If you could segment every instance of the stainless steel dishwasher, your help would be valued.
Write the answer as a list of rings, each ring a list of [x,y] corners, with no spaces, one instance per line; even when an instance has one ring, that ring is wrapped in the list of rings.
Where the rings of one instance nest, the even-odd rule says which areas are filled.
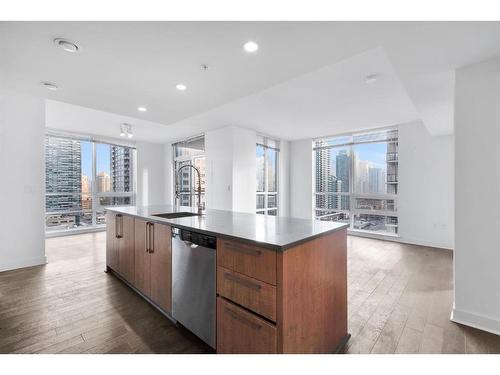
[[[214,349],[216,346],[216,239],[217,238],[188,230],[177,228],[172,228],[172,317]]]

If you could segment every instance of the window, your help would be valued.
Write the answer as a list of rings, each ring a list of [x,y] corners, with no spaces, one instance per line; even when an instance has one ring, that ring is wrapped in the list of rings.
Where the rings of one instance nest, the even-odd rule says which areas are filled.
[[[263,137],[259,136],[256,146],[256,166],[257,170],[256,177],[257,186],[256,199],[256,213],[259,214],[277,216],[278,212],[278,174],[279,152],[279,142]]]
[[[187,165],[191,165],[195,167],[200,171],[201,181],[201,196],[202,204],[205,204],[205,186],[206,166],[205,157],[204,136],[199,136],[172,145],[173,151],[174,183],[174,190],[178,194],[174,197],[175,203],[181,206],[188,206],[192,207],[197,205],[198,185],[198,176],[195,170],[187,167],[182,169],[178,175],[179,168]],[[178,180],[178,186],[175,185]]]
[[[356,230],[382,234],[398,234],[397,198],[398,178],[398,134],[396,129],[387,129],[370,132],[360,133],[313,141],[315,168],[315,218],[320,220],[345,222],[349,224],[351,230]]]
[[[55,133],[48,133],[45,138],[46,188],[46,231],[51,232],[89,228],[105,224],[104,207],[112,205],[132,205],[135,199],[134,172],[135,148],[99,142],[85,137],[67,136]]]

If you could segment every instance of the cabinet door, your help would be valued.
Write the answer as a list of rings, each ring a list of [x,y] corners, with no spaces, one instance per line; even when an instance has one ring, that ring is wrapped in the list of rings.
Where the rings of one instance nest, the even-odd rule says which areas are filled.
[[[171,226],[154,223],[152,229],[152,236],[150,249],[151,265],[151,299],[166,312],[171,313],[172,276],[171,231]]]
[[[272,354],[277,352],[277,331],[275,326],[255,315],[217,296],[217,353],[222,354],[256,354],[260,353],[265,354]]]
[[[116,220],[116,214],[112,212],[107,212],[106,215],[106,266],[116,271],[118,270],[118,245],[116,235],[116,228],[117,223]]]
[[[148,233],[149,225],[145,220],[135,219],[135,270],[135,287],[141,291],[146,296],[150,297],[151,293],[150,274],[150,255],[147,250]]]
[[[120,221],[118,225],[120,238],[118,240],[119,245],[118,248],[118,255],[119,267],[118,271],[123,278],[132,284],[134,284],[135,275],[134,262],[135,257],[134,250],[134,242],[135,238],[134,231],[134,218],[126,215],[120,215]]]

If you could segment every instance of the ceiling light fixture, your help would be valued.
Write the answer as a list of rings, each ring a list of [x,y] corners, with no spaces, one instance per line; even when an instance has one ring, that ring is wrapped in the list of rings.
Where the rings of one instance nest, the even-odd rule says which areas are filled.
[[[58,90],[59,87],[55,84],[50,82],[43,81],[39,83],[44,87],[49,90],[54,91]]]
[[[252,41],[247,41],[243,46],[244,50],[249,53],[253,53],[257,51],[259,48],[258,44],[256,42]]]
[[[187,86],[181,83],[180,83],[176,85],[176,89],[180,91],[185,91],[187,88]]]
[[[140,112],[146,112],[147,110],[147,108],[143,106],[140,106],[136,109]]]
[[[57,38],[53,40],[54,44],[61,48],[65,51],[67,52],[74,53],[78,52],[81,50],[80,46],[76,43],[67,39],[63,38]]]
[[[120,136],[123,137],[127,136],[125,137],[131,138],[133,137],[132,126],[132,125],[126,123],[122,123],[120,126]]]
[[[375,83],[379,79],[379,75],[377,74],[372,74],[365,77],[365,83],[367,84],[371,84]]]

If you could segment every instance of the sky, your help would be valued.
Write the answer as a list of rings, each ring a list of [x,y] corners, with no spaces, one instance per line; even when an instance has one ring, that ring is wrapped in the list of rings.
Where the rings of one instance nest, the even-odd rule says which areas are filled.
[[[110,174],[110,146],[105,144],[96,144],[96,174],[97,174],[103,171]],[[91,180],[92,176],[92,142],[81,142],[81,152],[82,174],[88,176]]]
[[[369,162],[375,167],[386,168],[386,163],[387,143],[368,143],[366,144],[361,144],[354,147],[353,151],[358,154],[360,160],[364,160]],[[332,148],[332,157],[335,158],[338,152],[344,148]]]

